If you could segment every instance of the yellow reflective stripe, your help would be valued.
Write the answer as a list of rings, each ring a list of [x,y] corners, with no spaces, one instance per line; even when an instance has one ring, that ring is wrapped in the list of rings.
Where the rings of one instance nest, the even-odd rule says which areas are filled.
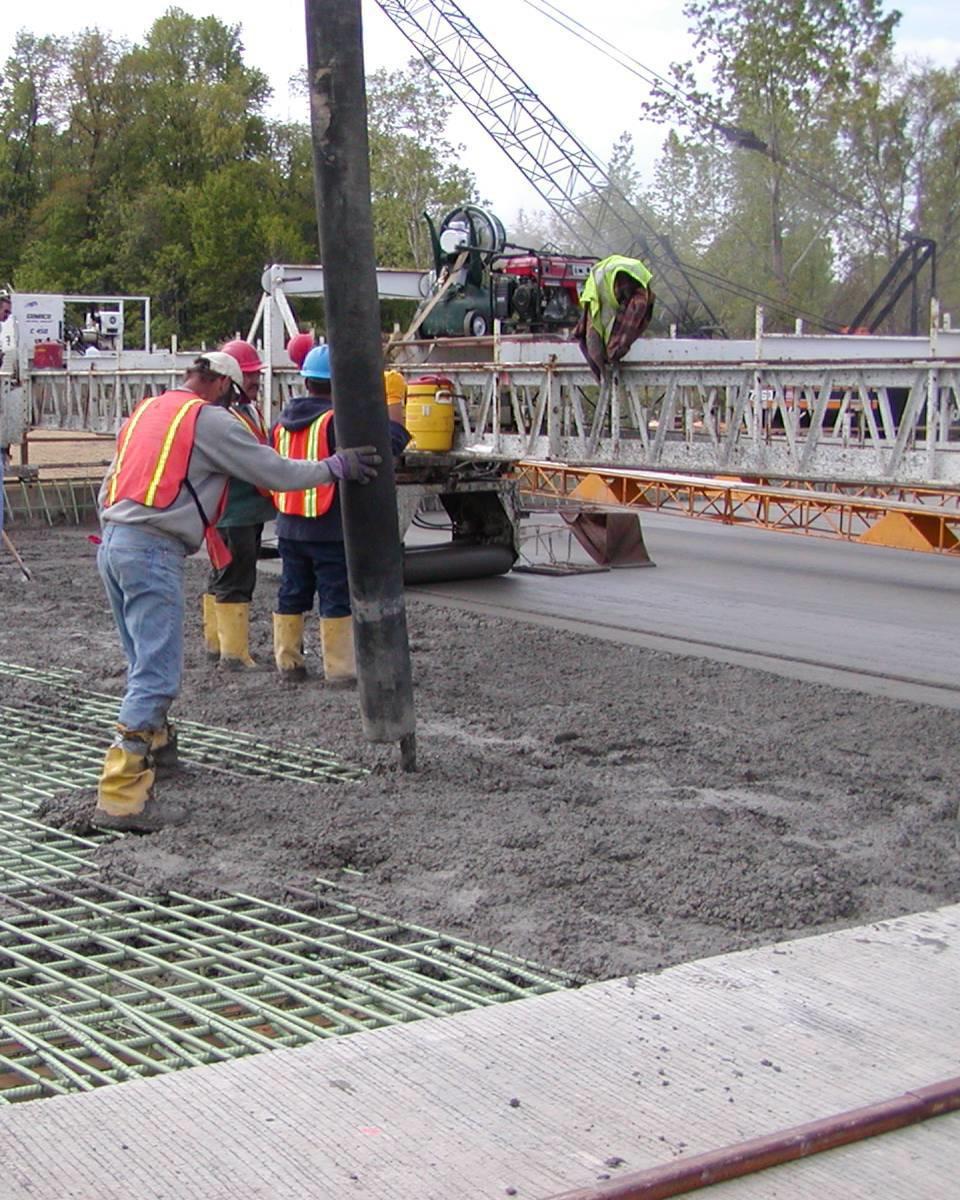
[[[117,462],[110,484],[108,494],[108,505],[115,503],[118,480],[124,463],[125,455],[135,428],[146,411],[158,397],[151,397],[144,400],[132,414],[121,433],[121,440],[118,445]]]
[[[318,457],[319,434],[324,423],[323,416],[311,425],[308,431],[306,457],[311,460],[317,461]],[[318,497],[317,488],[313,487],[304,491],[304,501],[305,515],[311,517],[317,517]]]
[[[290,458],[290,433],[284,426],[278,426],[275,430],[276,443],[275,448],[278,454],[286,458]],[[288,512],[291,501],[291,492],[273,492],[274,499],[279,511],[284,513]]]
[[[330,409],[305,429],[292,432],[281,425],[274,429],[275,449],[281,455],[299,461],[322,461],[321,448],[321,438],[324,434],[328,423],[333,419],[333,413]],[[331,485],[321,485],[313,488],[274,493],[277,508],[280,512],[313,517],[319,516],[320,487],[325,490]],[[295,439],[300,439],[304,453],[291,456],[291,450]],[[296,498],[302,496],[302,511],[298,512]]]
[[[199,404],[204,404],[203,400],[198,397],[185,403],[177,413],[168,430],[163,442],[157,463],[143,502],[148,507],[153,505],[155,495],[160,483],[179,428],[189,411]]]

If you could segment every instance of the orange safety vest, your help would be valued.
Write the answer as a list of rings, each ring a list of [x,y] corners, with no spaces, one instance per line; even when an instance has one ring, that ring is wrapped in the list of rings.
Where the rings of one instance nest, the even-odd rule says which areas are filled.
[[[257,407],[248,403],[241,407],[230,406],[227,411],[246,426],[262,444],[269,444],[268,432],[262,415]]]
[[[117,441],[117,459],[107,496],[108,506],[126,498],[148,507],[167,508],[175,501],[186,478],[194,442],[195,425],[204,401],[192,392],[177,390],[142,400],[121,428]]]
[[[317,461],[331,456],[330,431],[333,415],[332,409],[321,415],[303,429],[291,432],[278,423],[273,429],[273,444],[278,453],[287,458],[300,460]],[[287,514],[318,518],[328,512],[336,495],[336,482],[302,490],[272,493],[279,512]]]
[[[196,423],[205,401],[194,393],[184,390],[176,390],[142,400],[121,428],[117,440],[116,465],[107,490],[107,507],[121,500],[130,500],[148,507],[163,509],[173,504],[185,483],[193,448]],[[195,495],[194,499],[204,525],[204,533],[211,561],[218,569],[230,562],[230,553],[215,527],[225,507],[227,489],[226,482],[215,513],[211,518],[204,513]]]
[[[268,431],[263,417],[258,407],[246,401],[243,407],[230,405],[226,410],[247,429],[253,434],[260,443],[268,445],[270,440]],[[271,500],[273,494],[270,489],[257,486],[255,489],[259,495]]]

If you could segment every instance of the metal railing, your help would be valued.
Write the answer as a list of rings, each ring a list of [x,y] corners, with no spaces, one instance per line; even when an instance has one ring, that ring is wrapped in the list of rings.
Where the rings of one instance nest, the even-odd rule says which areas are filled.
[[[599,386],[570,341],[498,336],[484,340],[444,339],[403,348],[406,360],[395,365],[409,378],[439,372],[452,381],[458,412],[457,449],[512,458],[686,472],[726,473],[794,479],[861,480],[937,487],[960,485],[960,332],[938,330],[927,338],[767,335],[760,330],[755,340],[714,342],[674,339],[640,341],[604,386]],[[26,428],[113,432],[140,399],[177,383],[183,363],[138,363],[131,353],[121,369],[101,360],[31,373],[18,390],[0,376],[0,398],[5,400],[5,436],[10,437],[18,418]],[[271,392],[264,404],[273,413],[300,383],[294,367],[271,368]]]

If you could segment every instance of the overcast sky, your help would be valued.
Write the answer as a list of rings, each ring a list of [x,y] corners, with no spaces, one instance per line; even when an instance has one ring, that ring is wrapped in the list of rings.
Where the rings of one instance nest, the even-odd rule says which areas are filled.
[[[458,0],[469,18],[563,123],[600,161],[607,161],[614,141],[624,129],[632,134],[641,168],[654,160],[665,130],[639,120],[639,106],[646,94],[641,81],[536,12],[523,0]],[[212,15],[241,26],[247,61],[265,71],[274,85],[273,113],[285,117],[307,120],[305,101],[288,94],[287,79],[305,66],[304,0],[180,0],[179,7],[196,16]],[[603,0],[590,6],[570,0],[553,0],[554,7],[565,11],[648,67],[662,72],[669,62],[690,57],[690,43],[679,0]],[[74,33],[92,25],[128,41],[140,40],[153,21],[171,6],[168,0],[146,0],[88,9],[74,0],[44,0],[32,25],[29,8],[17,5],[0,26],[0,58],[6,60],[19,25],[35,32]],[[542,202],[470,115],[462,112],[448,131],[452,140],[465,143],[464,160],[474,171],[481,192],[508,227],[518,207],[541,208]],[[903,14],[897,38],[899,53],[949,66],[960,61],[960,31],[956,17],[956,0],[902,0],[897,6]],[[414,51],[373,0],[363,0],[366,69],[402,67]]]

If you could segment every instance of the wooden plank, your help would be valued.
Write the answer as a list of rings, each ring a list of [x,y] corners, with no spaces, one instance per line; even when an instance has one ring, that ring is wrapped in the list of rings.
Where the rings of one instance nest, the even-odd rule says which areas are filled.
[[[81,1095],[0,1110],[0,1192],[6,1200],[56,1200],[97,1195],[98,1200],[357,1197],[478,1198],[508,1194],[544,1198],[685,1153],[696,1153],[894,1095],[959,1072],[960,905],[942,910],[674,967],[656,975],[618,980],[444,1019],[372,1032]],[[826,1197],[943,1200],[954,1193],[960,1169],[960,1116],[950,1116],[705,1192],[718,1200],[822,1200]]]

